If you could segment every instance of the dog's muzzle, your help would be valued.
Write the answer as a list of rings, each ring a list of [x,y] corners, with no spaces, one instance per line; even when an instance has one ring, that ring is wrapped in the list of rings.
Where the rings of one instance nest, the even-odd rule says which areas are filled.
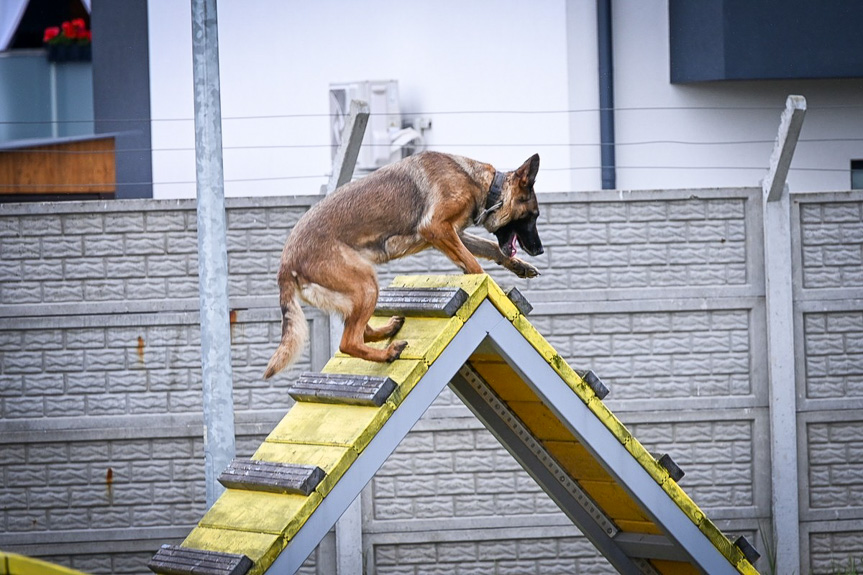
[[[542,254],[544,251],[534,220],[512,222],[497,230],[495,234],[498,240],[499,246],[503,254],[508,257],[513,257],[517,251],[515,246],[516,242],[527,253],[532,256],[537,256]]]

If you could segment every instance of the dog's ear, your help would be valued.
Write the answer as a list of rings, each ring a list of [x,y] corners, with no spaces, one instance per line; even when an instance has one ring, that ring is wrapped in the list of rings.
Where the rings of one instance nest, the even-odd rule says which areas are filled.
[[[538,172],[540,162],[540,158],[538,154],[535,154],[527,160],[516,170],[516,174],[520,181],[522,186],[529,187],[533,186]]]

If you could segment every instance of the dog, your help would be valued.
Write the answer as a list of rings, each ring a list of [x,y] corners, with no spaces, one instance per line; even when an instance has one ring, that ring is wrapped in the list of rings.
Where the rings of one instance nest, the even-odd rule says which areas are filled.
[[[322,310],[340,313],[345,323],[339,350],[349,355],[375,362],[391,362],[398,358],[408,342],[395,340],[381,350],[365,344],[393,337],[403,325],[404,317],[394,316],[381,328],[368,326],[377,302],[379,288],[374,266],[433,247],[442,252],[466,274],[484,273],[475,256],[491,260],[525,279],[539,275],[537,268],[515,257],[517,244],[532,257],[544,253],[536,225],[539,211],[534,185],[539,167],[539,155],[534,155],[513,172],[498,172],[492,165],[467,158],[435,152],[423,152],[382,168],[364,178],[344,185],[320,201],[301,217],[285,242],[277,278],[282,319],[281,340],[264,373],[267,380],[297,359],[309,335],[299,299]],[[470,225],[480,225],[497,237],[496,242],[463,232]]]

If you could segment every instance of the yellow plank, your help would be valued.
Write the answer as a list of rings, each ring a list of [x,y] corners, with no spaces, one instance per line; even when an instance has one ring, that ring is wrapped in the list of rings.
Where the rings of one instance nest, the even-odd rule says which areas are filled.
[[[583,445],[576,441],[555,441],[543,441],[544,446],[568,473],[572,477],[578,481],[602,481],[609,482],[613,479],[608,473],[588,451]]]
[[[412,360],[421,360],[427,363],[433,362],[463,326],[463,322],[457,318],[424,318],[408,317],[399,332],[392,338],[383,341],[368,343],[370,347],[381,349],[386,348],[393,340],[406,340],[408,344],[401,354],[399,359]],[[374,317],[368,322],[374,327],[380,327],[389,320],[386,318]],[[335,357],[340,358],[351,357],[339,351]]]
[[[397,276],[390,285],[394,287],[408,287],[412,288],[435,287],[460,287],[468,294],[468,298],[455,315],[464,322],[472,315],[488,294],[489,276],[485,274],[465,274],[463,275],[425,275]]]
[[[649,518],[635,501],[625,492],[623,488],[615,483],[591,481],[581,481],[580,484],[585,490],[610,518],[616,522],[623,520],[646,522],[650,522]]]
[[[267,438],[266,441],[353,447],[359,454],[382,427],[394,410],[391,404],[385,403],[381,408],[335,404],[300,402],[294,405]]]
[[[389,286],[396,287],[421,288],[448,287],[459,287],[465,290],[469,295],[485,283],[489,277],[487,274],[441,274],[433,275],[404,275],[396,276]]]
[[[288,541],[321,502],[321,495],[315,491],[309,496],[286,494],[280,494],[234,489],[227,489],[207,512],[198,525],[202,527],[283,535]]]
[[[322,371],[326,373],[337,373],[383,377],[389,377],[399,385],[388,400],[395,408],[399,405],[418,382],[428,369],[428,365],[423,360],[411,360],[401,359],[389,364],[385,363],[369,362],[361,359],[350,357],[333,357],[327,362]]]
[[[198,526],[194,528],[183,542],[182,547],[246,555],[254,564],[248,575],[260,575],[270,566],[285,546],[287,541],[279,535],[220,529],[215,529]]]
[[[87,575],[80,571],[38,559],[25,556],[13,553],[4,552],[0,552],[0,575]]]
[[[538,396],[516,373],[509,365],[498,356],[496,361],[484,361],[475,354],[470,359],[470,364],[504,402],[515,401],[539,401]]]
[[[575,439],[573,435],[549,409],[541,402],[524,402],[514,401],[506,403],[528,428],[535,437],[543,441],[547,440],[570,441]]]
[[[659,535],[664,533],[662,531],[657,525],[651,521],[643,521],[619,519],[615,521],[615,522],[622,531],[635,533],[652,534]]]
[[[315,490],[322,496],[326,496],[357,457],[357,452],[348,447],[276,443],[265,441],[251,458],[280,463],[292,463],[318,466],[327,474]]]

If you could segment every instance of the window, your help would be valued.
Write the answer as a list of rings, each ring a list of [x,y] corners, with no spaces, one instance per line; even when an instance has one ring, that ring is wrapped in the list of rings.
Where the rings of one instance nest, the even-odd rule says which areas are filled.
[[[863,189],[863,160],[851,160],[851,189]]]

